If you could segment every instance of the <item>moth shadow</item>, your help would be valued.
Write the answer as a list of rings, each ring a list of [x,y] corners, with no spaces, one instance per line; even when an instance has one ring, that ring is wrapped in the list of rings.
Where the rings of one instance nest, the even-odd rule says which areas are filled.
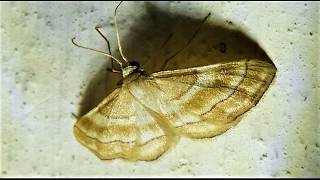
[[[170,60],[166,69],[169,70],[194,67],[212,64],[249,59],[258,59],[267,61],[273,64],[271,60],[262,48],[252,39],[239,30],[234,30],[236,26],[230,21],[225,21],[224,26],[219,22],[213,22],[213,16],[216,16],[213,11],[207,21],[203,24],[191,43],[187,43],[191,38],[204,17],[193,18],[183,14],[174,14],[157,7],[156,3],[145,2],[146,13],[137,20],[134,25],[130,27],[129,33],[122,39],[125,39],[124,50],[129,58],[139,62],[149,73],[159,71],[164,62],[180,49],[184,49],[180,53]]]
[[[148,2],[144,2],[145,12],[138,18],[133,19],[134,23],[129,26],[125,24],[128,21],[121,21],[119,16],[119,26],[129,28],[127,35],[121,34],[123,52],[129,60],[139,62],[144,68],[146,72],[151,73],[159,71],[166,60],[170,59],[165,69],[169,70],[195,67],[212,64],[243,60],[244,59],[258,59],[266,61],[273,64],[271,60],[262,48],[252,39],[239,30],[235,30],[233,22],[229,21],[225,21],[225,25],[218,25],[209,18],[202,26],[192,41],[187,43],[191,38],[204,17],[195,18],[180,14],[174,14],[160,8],[154,3]],[[117,87],[116,83],[121,79],[122,76],[106,72],[107,62],[89,83],[85,92],[83,98],[79,112],[80,117],[85,114],[96,106],[109,94]],[[173,58],[169,58],[180,49],[184,49]],[[119,51],[115,50],[114,54],[119,57]],[[213,11],[210,17],[215,16]]]
[[[90,81],[85,90],[82,97],[83,97],[80,103],[80,107],[77,113],[79,117],[83,116],[85,114],[95,107],[109,94],[118,86],[117,83],[121,78],[121,76],[112,73],[106,70],[110,67],[109,63],[105,63],[101,68],[93,77]]]

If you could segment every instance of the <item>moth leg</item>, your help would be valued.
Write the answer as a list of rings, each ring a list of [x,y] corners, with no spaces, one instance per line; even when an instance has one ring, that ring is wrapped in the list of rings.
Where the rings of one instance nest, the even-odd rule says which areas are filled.
[[[74,118],[78,120],[80,117],[74,113],[71,113]]]
[[[162,64],[160,71],[161,69],[161,71],[165,69],[170,60],[171,60],[182,51],[188,47],[188,46],[192,41],[200,30],[202,25],[203,25],[208,18],[211,14],[212,13],[208,13],[208,14],[202,21],[199,25],[196,30],[191,37],[187,42],[185,46],[180,49],[172,55],[166,59],[163,65]]]
[[[157,51],[153,56],[153,57],[149,59],[154,59],[156,56],[157,58],[157,56],[162,48],[165,47],[165,46],[171,39],[174,34],[175,33],[170,33],[169,35],[157,50]],[[149,62],[150,62],[152,61],[148,61],[144,64],[145,68]]]
[[[109,54],[112,55],[111,53],[111,49],[109,40],[105,37],[99,29],[100,27],[101,29],[101,27],[97,25],[95,28],[95,29],[107,43]]]
[[[173,33],[170,33],[166,40],[163,42],[159,49],[161,49],[169,42],[173,35]]]
[[[100,35],[107,43],[108,51],[110,55],[112,55],[111,52],[111,48],[109,40],[106,38],[100,30],[99,28],[101,28],[101,27],[97,25],[95,28],[95,29]],[[111,67],[112,65],[111,69],[109,68],[107,68],[107,71],[115,73],[121,73],[121,72],[120,70],[116,70],[114,67],[114,63],[115,62],[111,61]]]
[[[120,73],[122,72],[113,68],[107,68],[108,73],[109,72],[116,73]]]

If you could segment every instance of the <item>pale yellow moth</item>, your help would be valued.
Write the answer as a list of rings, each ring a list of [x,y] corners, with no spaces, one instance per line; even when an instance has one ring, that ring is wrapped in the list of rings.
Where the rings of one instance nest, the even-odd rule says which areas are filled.
[[[122,52],[116,20],[116,12],[121,2],[114,11],[114,18],[119,50],[123,60],[118,60],[110,54],[78,45],[73,41],[76,46],[102,53],[111,58],[120,65],[123,78],[121,87],[117,88],[96,107],[86,114],[78,119],[74,126],[74,134],[77,140],[102,160],[120,158],[134,161],[139,160],[149,161],[157,159],[172,146],[178,142],[180,136],[192,138],[207,138],[221,134],[239,122],[239,117],[257,104],[275,76],[276,69],[273,64],[256,59],[246,59],[234,62],[222,63],[199,67],[168,71],[162,71],[151,74],[146,73],[139,65],[133,62],[129,62]]]

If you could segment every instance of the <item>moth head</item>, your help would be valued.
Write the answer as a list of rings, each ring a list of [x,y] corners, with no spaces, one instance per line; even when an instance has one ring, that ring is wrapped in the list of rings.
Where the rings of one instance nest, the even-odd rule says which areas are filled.
[[[144,71],[143,69],[137,61],[130,61],[127,66],[123,68],[122,73],[123,77],[127,77],[129,75],[133,73],[136,73]]]

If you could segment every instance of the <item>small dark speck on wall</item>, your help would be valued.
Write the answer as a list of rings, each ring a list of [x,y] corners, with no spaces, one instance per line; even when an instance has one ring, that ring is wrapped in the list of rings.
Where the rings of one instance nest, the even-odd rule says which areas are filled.
[[[230,25],[233,25],[233,22],[228,20],[225,21]]]

